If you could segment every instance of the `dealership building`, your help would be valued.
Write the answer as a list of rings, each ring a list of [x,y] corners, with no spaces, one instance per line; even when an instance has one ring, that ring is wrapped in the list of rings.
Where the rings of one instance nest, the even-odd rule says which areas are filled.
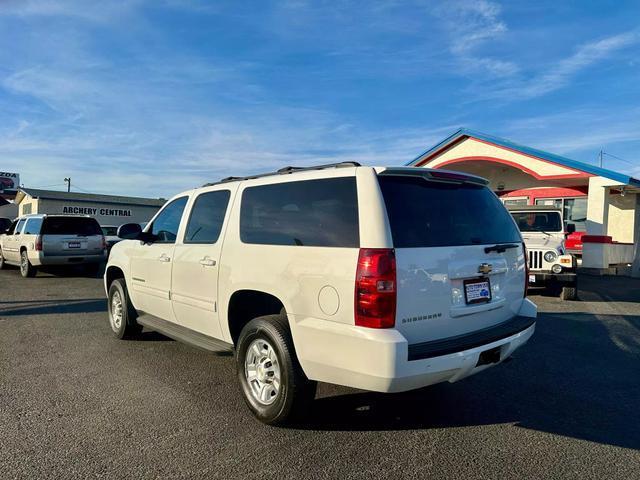
[[[149,221],[166,201],[161,199],[108,195],[72,192],[65,192],[27,188],[18,188],[14,200],[19,216],[29,214],[64,214],[89,215],[97,219],[100,225],[105,226],[109,225],[118,226],[125,223],[140,223]]]
[[[640,179],[529,147],[516,144],[511,141],[467,129],[460,129],[407,164],[411,166],[453,170],[474,174],[488,179],[491,187],[506,205],[553,205],[563,210],[565,222],[575,224],[577,232],[567,238],[567,246],[583,257],[583,267],[609,272],[630,273],[626,265],[633,264],[632,271],[634,276],[640,276]]]

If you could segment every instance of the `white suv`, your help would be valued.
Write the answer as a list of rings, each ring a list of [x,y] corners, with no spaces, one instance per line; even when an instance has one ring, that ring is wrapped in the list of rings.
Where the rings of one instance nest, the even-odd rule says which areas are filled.
[[[107,259],[106,243],[97,221],[90,216],[30,214],[16,219],[0,238],[0,269],[9,264],[19,266],[22,277],[34,277],[37,273],[37,269],[42,266],[59,266],[82,265],[95,276]]]
[[[546,288],[564,300],[577,300],[577,262],[574,256],[566,253],[565,244],[566,235],[575,231],[575,224],[567,224],[567,233],[565,230],[561,210],[552,206],[520,206],[508,207],[522,234],[527,252],[529,269],[528,278],[529,286]]]
[[[376,168],[345,163],[307,168],[286,168],[267,175],[228,179],[177,195],[158,212],[142,233],[138,224],[120,226],[119,235],[127,239],[113,246],[105,274],[111,328],[119,339],[139,333],[143,325],[169,336],[212,351],[235,351],[238,377],[248,407],[263,422],[279,425],[305,409],[306,402],[313,398],[317,380],[379,392],[400,392],[445,381],[454,382],[504,360],[531,337],[535,329],[536,307],[526,296],[526,269],[522,239],[512,218],[482,178],[454,172],[416,168]]]

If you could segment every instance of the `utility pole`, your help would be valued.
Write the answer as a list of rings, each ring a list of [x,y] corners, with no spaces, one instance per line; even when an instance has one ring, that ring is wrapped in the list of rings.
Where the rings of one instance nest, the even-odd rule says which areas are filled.
[[[601,149],[599,153],[599,165],[601,169],[603,166],[603,150]]]
[[[70,192],[71,184],[71,177],[67,177],[69,178],[64,178],[64,180],[67,184],[67,192]]]

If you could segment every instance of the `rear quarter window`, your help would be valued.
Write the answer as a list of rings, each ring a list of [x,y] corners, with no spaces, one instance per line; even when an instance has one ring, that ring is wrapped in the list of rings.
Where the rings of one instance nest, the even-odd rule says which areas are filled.
[[[43,220],[40,216],[36,218],[29,218],[26,223],[24,230],[24,234],[39,235]]]
[[[97,235],[102,235],[102,231],[98,223],[94,218],[80,217],[45,217],[42,227],[42,235],[82,235],[86,236]]]
[[[395,248],[405,248],[478,245],[522,241],[514,221],[496,196],[487,187],[471,184],[454,182],[450,183],[429,181],[419,177],[388,176],[378,176],[386,207]]]
[[[240,226],[241,240],[245,243],[279,245],[328,247],[359,247],[359,230],[357,193],[355,177],[336,178],[290,182],[245,188],[242,195]]]

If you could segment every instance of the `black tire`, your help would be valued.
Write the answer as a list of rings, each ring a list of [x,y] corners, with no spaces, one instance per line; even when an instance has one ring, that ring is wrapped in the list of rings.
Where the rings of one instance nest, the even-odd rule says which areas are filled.
[[[100,275],[102,267],[102,263],[90,263],[92,264],[88,264],[84,267],[86,275],[90,276],[92,278],[98,278]]]
[[[575,286],[566,286],[561,288],[560,294],[559,296],[561,300],[566,301],[577,300],[577,287]]]
[[[4,260],[4,258],[2,254],[2,249],[0,249],[0,270],[5,269],[7,265]]]
[[[37,269],[32,265],[28,258],[27,250],[22,250],[21,252],[20,271],[23,278],[30,278],[35,277],[37,273]]]
[[[307,410],[315,395],[317,383],[307,379],[298,361],[286,317],[279,315],[269,315],[254,319],[245,326],[240,334],[237,344],[236,358],[237,374],[245,401],[252,412],[261,422],[271,425],[285,425],[301,417]],[[250,385],[245,369],[245,361],[248,355],[253,355],[247,351],[254,343],[258,345],[265,340],[273,349],[277,362],[280,379],[278,391],[269,405],[260,401],[254,394],[255,381]]]
[[[111,284],[109,288],[108,299],[108,310],[109,322],[112,332],[117,338],[122,339],[135,338],[142,330],[142,326],[137,323],[137,313],[130,300],[124,279],[116,279]],[[120,309],[118,310],[117,306],[118,300],[120,303]],[[117,310],[121,316],[118,321],[118,315]]]

